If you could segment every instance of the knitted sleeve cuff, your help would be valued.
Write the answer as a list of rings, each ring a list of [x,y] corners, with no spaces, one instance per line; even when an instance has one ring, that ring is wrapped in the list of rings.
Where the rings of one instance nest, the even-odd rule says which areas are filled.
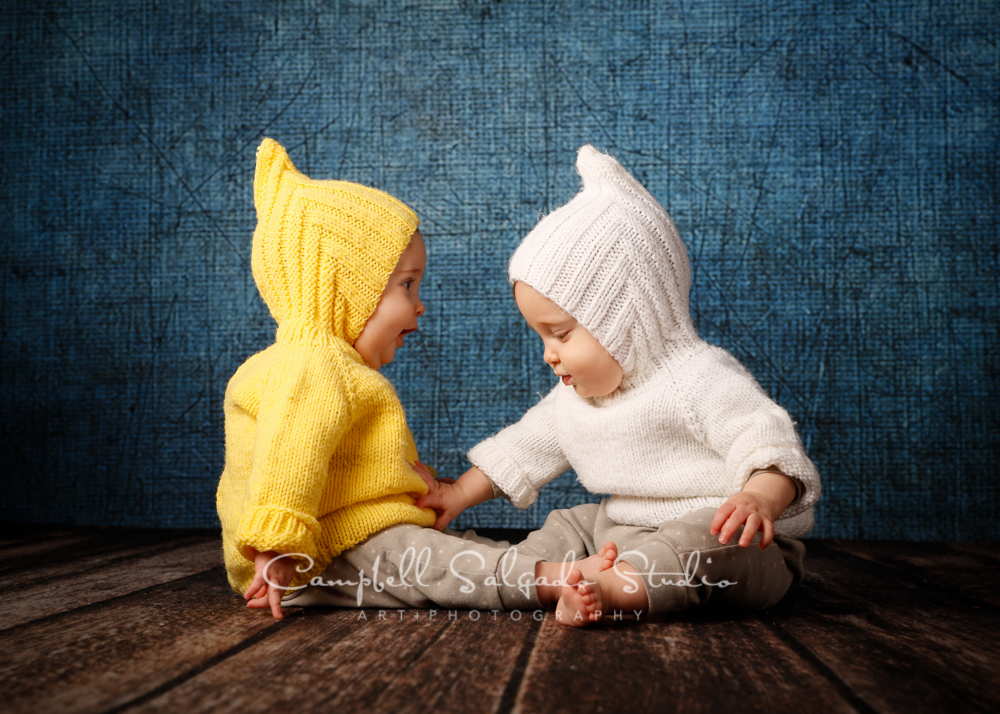
[[[251,559],[247,549],[252,548],[260,552],[275,550],[282,553],[297,553],[314,559],[318,557],[317,540],[321,530],[318,522],[313,516],[290,509],[274,506],[260,506],[248,510],[241,518],[237,531],[237,544],[240,551],[247,559]]]
[[[509,499],[507,496],[499,486],[491,481],[491,485],[493,490],[493,499],[503,498],[509,501]]]
[[[508,458],[495,438],[489,438],[472,448],[468,453],[469,460],[483,471],[494,485],[494,495],[498,488],[516,508],[523,509],[531,505],[537,497],[538,493],[514,462]]]

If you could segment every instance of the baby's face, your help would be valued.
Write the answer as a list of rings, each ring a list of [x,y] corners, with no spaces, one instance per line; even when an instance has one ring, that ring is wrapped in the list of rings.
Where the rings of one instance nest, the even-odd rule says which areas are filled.
[[[404,335],[417,331],[418,318],[425,313],[425,308],[419,297],[419,287],[426,268],[426,250],[420,231],[415,231],[388,281],[375,310],[355,342],[354,347],[369,367],[376,370],[392,361],[397,348],[402,347]]]
[[[587,330],[556,304],[528,285],[519,282],[514,285],[515,300],[524,318],[542,339],[544,347],[543,358],[565,385],[573,386],[577,394],[582,397],[600,397],[610,395],[622,383],[623,371],[619,364]]]

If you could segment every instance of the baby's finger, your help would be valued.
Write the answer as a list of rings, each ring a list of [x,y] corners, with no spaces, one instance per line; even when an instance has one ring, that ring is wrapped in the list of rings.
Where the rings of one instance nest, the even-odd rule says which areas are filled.
[[[425,465],[418,461],[412,463],[408,462],[411,467],[429,487],[430,487],[434,479],[429,470]]]
[[[429,493],[419,498],[414,504],[419,508],[431,508],[437,510],[443,507],[444,503],[442,495],[438,492],[433,493]]]
[[[441,531],[445,529],[453,518],[454,517],[446,512],[441,512],[437,517],[432,527],[436,530]]]
[[[265,609],[271,607],[266,593],[261,596],[250,600],[247,603],[247,607],[251,609]]]
[[[741,547],[747,547],[750,543],[760,528],[761,520],[757,514],[753,513],[747,517],[745,526],[739,542]]]
[[[710,533],[713,535],[717,535],[720,531],[723,525],[735,509],[735,505],[728,501],[717,510],[710,526]]]
[[[721,528],[719,542],[726,545],[743,524],[746,518],[746,513],[739,508],[735,509]]]
[[[283,614],[281,608],[281,601],[283,588],[271,588],[269,594],[270,608],[274,619],[278,620],[283,619]]]
[[[253,599],[259,597],[261,593],[260,591],[265,587],[262,576],[257,575],[254,579],[251,584],[244,593],[244,599]]]
[[[759,548],[762,550],[766,548],[773,541],[774,533],[774,527],[772,521],[764,519],[763,524],[763,529],[764,533],[759,544]]]

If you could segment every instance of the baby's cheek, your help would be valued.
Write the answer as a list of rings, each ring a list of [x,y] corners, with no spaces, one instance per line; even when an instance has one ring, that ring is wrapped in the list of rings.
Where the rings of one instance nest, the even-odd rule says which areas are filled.
[[[399,327],[399,332],[404,328],[414,312],[414,308],[412,303],[407,299],[394,303],[391,314],[391,320],[393,325]]]

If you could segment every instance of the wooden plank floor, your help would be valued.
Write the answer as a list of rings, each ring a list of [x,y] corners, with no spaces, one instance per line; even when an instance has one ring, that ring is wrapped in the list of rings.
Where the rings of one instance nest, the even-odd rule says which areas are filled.
[[[551,614],[479,612],[294,609],[282,622],[248,609],[226,584],[217,532],[28,526],[0,526],[0,588],[5,606],[0,629],[0,710],[7,712],[209,712],[334,711],[339,712],[634,712],[825,712],[1000,711],[1000,545],[807,540],[807,579],[776,608],[753,615],[674,614],[652,618],[629,616],[582,630],[559,626]]]

